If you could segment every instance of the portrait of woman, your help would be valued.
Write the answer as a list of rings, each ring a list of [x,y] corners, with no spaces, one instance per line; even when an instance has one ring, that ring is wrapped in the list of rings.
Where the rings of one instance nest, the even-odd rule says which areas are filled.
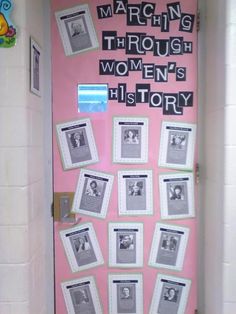
[[[82,131],[77,131],[79,132],[71,133],[70,135],[70,139],[72,147],[75,148],[80,147],[85,145],[85,141],[84,136]]]
[[[127,144],[139,144],[138,131],[139,130],[132,129],[128,129],[130,130],[125,130],[124,135],[124,142]]]

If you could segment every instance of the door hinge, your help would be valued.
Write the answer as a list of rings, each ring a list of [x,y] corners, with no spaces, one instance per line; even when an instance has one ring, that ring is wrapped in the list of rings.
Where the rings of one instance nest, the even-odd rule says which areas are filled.
[[[54,218],[54,202],[52,202],[51,207],[51,217]]]
[[[195,177],[196,184],[199,184],[200,180],[200,167],[198,162],[196,165],[195,172],[196,176]]]
[[[197,15],[197,32],[201,31],[200,30],[200,25],[201,19],[200,10],[198,10]]]

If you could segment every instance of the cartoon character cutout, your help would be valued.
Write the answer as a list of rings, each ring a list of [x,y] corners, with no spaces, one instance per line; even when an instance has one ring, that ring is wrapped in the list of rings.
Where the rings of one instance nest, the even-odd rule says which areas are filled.
[[[7,48],[9,48],[15,45],[16,41],[16,29],[11,22],[9,18],[10,13],[12,9],[12,5],[11,0],[0,0],[0,47]]]

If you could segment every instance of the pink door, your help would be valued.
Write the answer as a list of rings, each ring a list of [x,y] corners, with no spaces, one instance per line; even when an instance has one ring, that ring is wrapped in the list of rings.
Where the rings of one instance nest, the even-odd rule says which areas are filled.
[[[149,2],[134,0],[98,0],[94,1],[52,0],[53,123],[54,127],[53,153],[54,157],[55,266],[55,293],[57,314],[72,313],[132,313],[193,314],[196,308],[197,290],[196,258],[197,254],[195,173],[196,157],[197,86],[197,0],[181,0],[177,2],[162,0]]]

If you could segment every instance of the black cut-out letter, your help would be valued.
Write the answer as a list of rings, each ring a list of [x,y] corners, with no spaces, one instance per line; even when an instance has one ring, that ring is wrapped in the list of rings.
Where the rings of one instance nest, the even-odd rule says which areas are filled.
[[[181,18],[179,27],[179,31],[188,32],[192,33],[193,31],[195,16],[196,15],[188,14],[181,14]]]
[[[115,64],[115,76],[128,76],[128,62],[126,61],[116,61]]]
[[[141,48],[140,42],[141,40],[141,36],[146,35],[145,33],[126,33],[126,54],[130,54],[137,55],[145,54],[145,50],[144,52]]]
[[[150,84],[136,84],[136,103],[148,103],[149,101]]]
[[[116,48],[119,49],[125,49],[125,37],[116,37]]]
[[[111,100],[117,100],[118,98],[118,89],[116,88],[109,88],[109,92],[108,99]]]
[[[186,81],[186,67],[176,67],[176,81]]]
[[[102,19],[112,17],[112,9],[111,5],[100,5],[102,6],[97,6],[97,14],[99,19]]]
[[[104,60],[99,60],[99,74],[102,75],[114,75],[115,73],[115,68],[114,64],[115,60],[108,60],[102,59]]]
[[[159,66],[155,66],[155,82],[168,82],[168,67],[163,65],[157,65]]]
[[[126,101],[126,96],[127,84],[118,84],[118,102],[121,103],[125,103]]]
[[[164,57],[169,56],[169,40],[165,40],[167,39],[163,40],[155,40],[155,44],[153,52],[153,55],[156,56]]]
[[[128,58],[128,67],[129,71],[141,71],[142,69],[142,58]]]
[[[169,23],[168,14],[166,13],[162,13],[161,16],[161,32],[169,32]]]
[[[129,4],[127,6],[127,25],[132,26],[143,26],[147,25],[147,19],[145,19],[141,17],[140,18],[141,6],[142,5],[136,4],[133,5]]]
[[[184,41],[183,44],[183,53],[192,53],[193,51],[193,42],[188,41]]]
[[[182,55],[183,53],[183,37],[170,37],[170,55]]]
[[[126,7],[128,3],[128,0],[113,0],[114,15],[115,14],[126,14],[127,12]]]
[[[180,92],[179,93],[179,107],[192,107],[193,105],[193,92],[187,91],[182,91]]]
[[[151,26],[154,27],[160,27],[161,25],[161,15],[153,15],[151,19]]]
[[[183,108],[180,108],[178,105],[178,94],[174,93],[170,93],[168,94],[164,94],[163,97],[163,114],[166,115],[182,115],[183,113]]]
[[[142,2],[141,5],[141,9],[140,16],[146,19],[150,19],[155,12],[155,10],[156,4],[151,2]]]
[[[105,50],[116,50],[116,40],[117,32],[115,31],[103,31],[102,34],[102,49]]]
[[[126,93],[126,106],[136,106],[135,95],[135,93]]]
[[[154,92],[150,92],[150,96],[149,99],[150,99],[149,103],[149,107],[157,108],[161,108],[162,106],[163,98],[162,100],[163,96],[163,93]]]
[[[145,51],[153,51],[155,38],[154,36],[141,36],[141,49]]]
[[[181,9],[180,2],[173,2],[175,3],[171,3],[167,4],[167,8],[168,12],[169,20],[177,20],[181,18]]]
[[[142,78],[145,79],[154,79],[154,64],[149,63],[147,64],[143,64],[142,67]]]

